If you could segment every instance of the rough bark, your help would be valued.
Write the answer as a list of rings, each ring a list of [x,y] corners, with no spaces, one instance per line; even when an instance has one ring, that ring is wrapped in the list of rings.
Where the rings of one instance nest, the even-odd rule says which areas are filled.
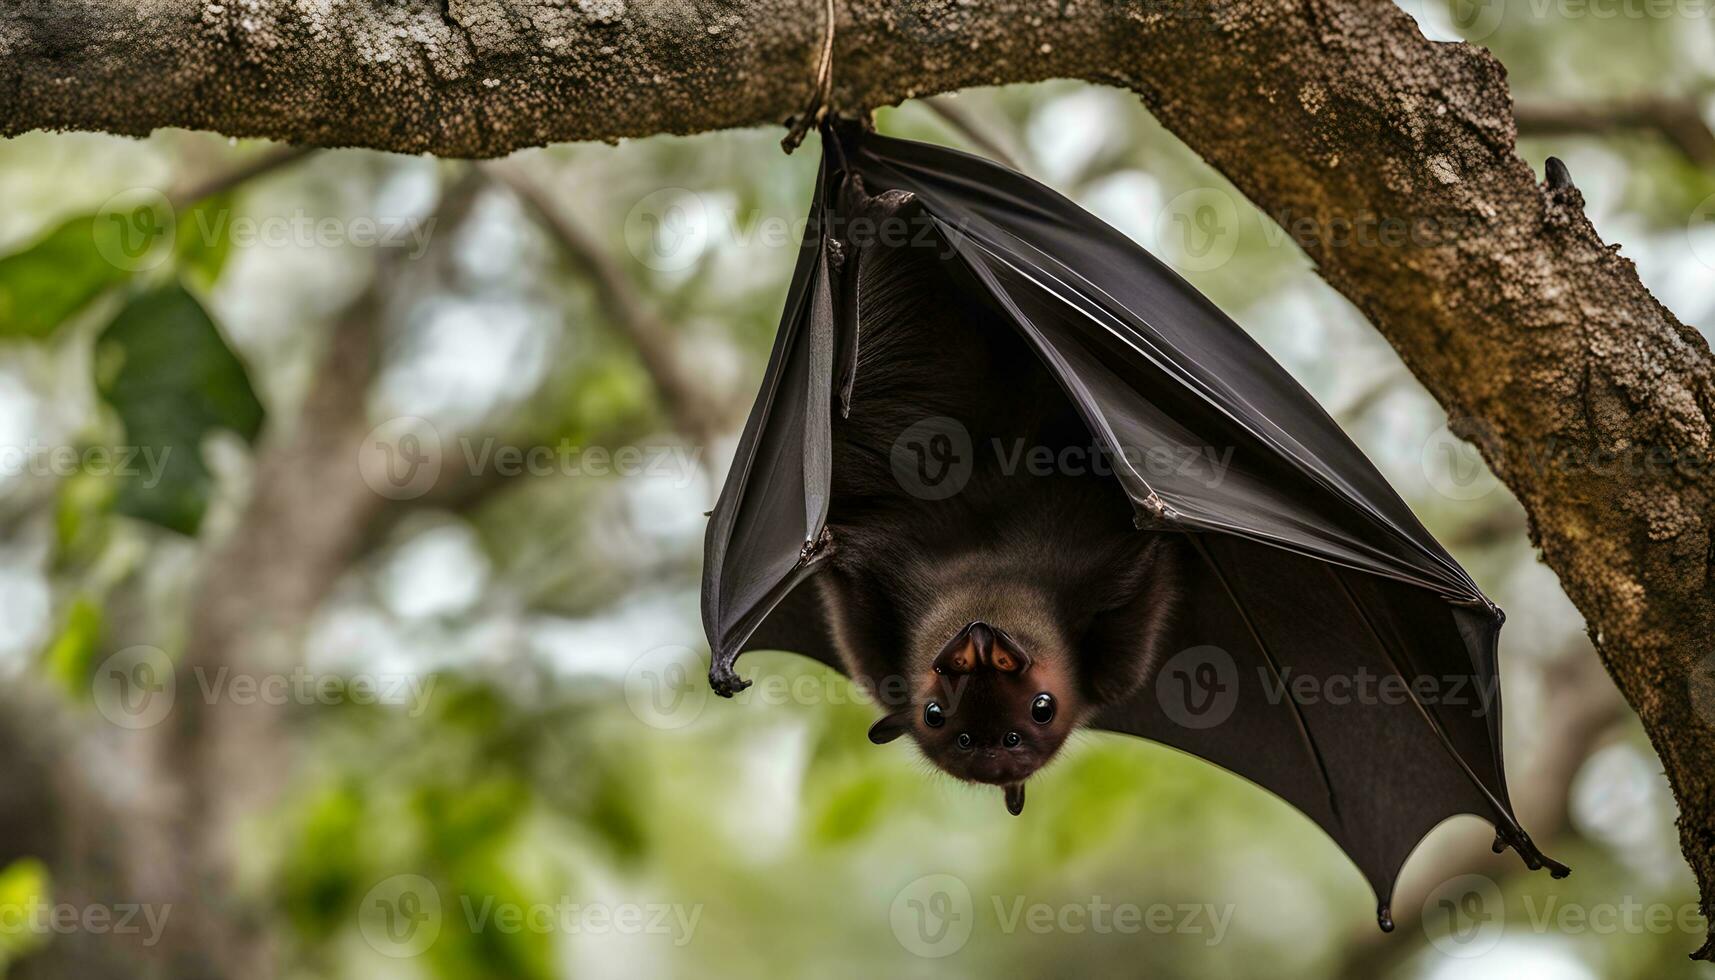
[[[1679,801],[1682,846],[1709,903],[1715,886],[1715,681],[1706,650],[1715,620],[1711,538],[1711,356],[1706,342],[1656,302],[1583,216],[1581,195],[1566,182],[1541,187],[1514,150],[1515,128],[1503,69],[1486,51],[1427,41],[1403,12],[1382,0],[1243,0],[1175,5],[1125,0],[983,3],[854,0],[838,4],[834,104],[849,111],[971,85],[1070,77],[1125,86],[1264,211],[1284,223],[1331,283],[1368,315],[1526,507],[1535,543],[1585,617],[1604,662],[1649,732]],[[142,134],[165,124],[297,142],[488,156],[544,142],[687,132],[783,121],[811,92],[824,6],[819,0],[627,3],[622,0],[402,0],[398,3],[147,0],[41,0],[0,10],[0,134],[46,127]],[[1377,233],[1353,240],[1352,223]]]

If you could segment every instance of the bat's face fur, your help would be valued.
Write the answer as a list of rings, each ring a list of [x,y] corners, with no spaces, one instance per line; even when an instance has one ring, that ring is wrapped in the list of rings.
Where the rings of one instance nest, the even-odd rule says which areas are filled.
[[[1060,657],[1039,648],[1033,653],[1012,634],[983,622],[973,622],[953,636],[933,662],[931,675],[922,679],[912,723],[913,734],[925,754],[944,771],[967,781],[1005,786],[1021,783],[1050,760],[1066,739],[1078,714],[1074,682]]]
[[[1023,782],[1052,759],[1085,713],[1070,655],[1056,631],[1028,616],[994,617],[995,621],[975,620],[955,626],[935,624],[946,616],[933,616],[920,630],[912,654],[911,700],[872,726],[869,738],[881,744],[909,732],[930,761],[947,773],[966,781],[1005,787],[1009,809],[1016,814],[1023,808]],[[999,624],[1010,617],[1011,628]]]

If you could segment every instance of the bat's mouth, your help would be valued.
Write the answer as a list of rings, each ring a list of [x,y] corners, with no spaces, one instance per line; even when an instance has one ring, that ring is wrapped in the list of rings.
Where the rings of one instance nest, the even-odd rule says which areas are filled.
[[[983,747],[971,750],[957,767],[957,774],[970,781],[983,784],[1003,786],[1021,782],[1040,769],[1048,759],[1034,748]]]

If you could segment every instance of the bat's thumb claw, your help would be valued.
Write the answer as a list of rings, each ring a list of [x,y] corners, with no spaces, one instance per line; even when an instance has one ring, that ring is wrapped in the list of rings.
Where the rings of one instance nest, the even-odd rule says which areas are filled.
[[[721,697],[730,698],[739,692],[749,687],[751,682],[740,677],[736,673],[731,664],[714,664],[709,671],[709,680],[711,688]]]
[[[1006,806],[1010,814],[1016,816],[1021,814],[1025,804],[1025,785],[1021,782],[1005,786],[1005,796]]]

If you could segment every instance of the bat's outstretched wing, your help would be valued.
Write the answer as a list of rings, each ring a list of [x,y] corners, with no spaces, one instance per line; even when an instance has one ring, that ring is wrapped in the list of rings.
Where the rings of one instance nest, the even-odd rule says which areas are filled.
[[[907,199],[960,269],[959,279],[989,302],[1031,345],[1111,458],[1142,526],[1186,533],[1199,553],[1174,651],[1151,685],[1097,719],[1098,726],[1172,745],[1247,777],[1292,803],[1323,827],[1356,862],[1378,895],[1383,928],[1396,873],[1424,833],[1449,816],[1468,812],[1488,819],[1531,866],[1565,870],[1540,854],[1511,813],[1502,766],[1496,648],[1502,616],[1308,393],[1212,303],[1134,243],[1058,194],[1014,172],[957,151],[844,129],[824,132],[823,169],[805,245],[770,366],[708,533],[703,609],[714,658],[710,679],[723,694],[740,687],[731,665],[745,648],[787,648],[839,666],[811,590],[795,589],[825,549],[830,420],[849,353],[860,340],[839,283],[863,244],[843,236],[841,213],[858,194]]]

